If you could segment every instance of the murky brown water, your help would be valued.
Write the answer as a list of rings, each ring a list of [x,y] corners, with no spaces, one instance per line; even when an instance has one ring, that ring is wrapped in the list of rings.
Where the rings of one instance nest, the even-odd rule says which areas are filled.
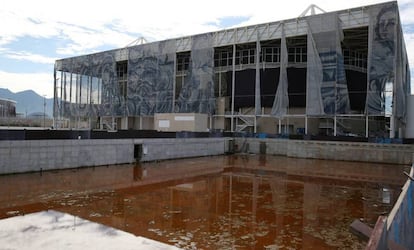
[[[253,155],[236,155],[167,161],[137,165],[110,166],[14,175],[0,176],[0,218],[4,218],[49,209],[65,212],[135,234],[154,239],[186,249],[361,249],[366,244],[349,232],[349,226],[354,219],[361,219],[373,227],[378,215],[388,213],[398,196],[405,177],[403,173],[409,166],[388,165],[299,159],[275,156]]]

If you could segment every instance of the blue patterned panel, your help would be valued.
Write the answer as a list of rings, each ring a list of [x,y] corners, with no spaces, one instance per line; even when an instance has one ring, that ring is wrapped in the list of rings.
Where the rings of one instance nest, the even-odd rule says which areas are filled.
[[[215,110],[214,81],[213,77],[214,75],[214,50],[212,46],[212,35],[211,33],[194,36],[192,41],[191,60],[189,71],[190,76],[185,79],[187,79],[182,88],[177,103],[177,109],[179,112],[186,113],[191,112],[213,114]]]

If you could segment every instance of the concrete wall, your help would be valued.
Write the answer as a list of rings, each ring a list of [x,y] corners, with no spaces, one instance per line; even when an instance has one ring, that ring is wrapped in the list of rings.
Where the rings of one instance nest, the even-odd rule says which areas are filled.
[[[263,117],[257,120],[257,130],[262,132],[264,133],[273,134],[277,134],[278,132],[278,120],[272,117]]]
[[[412,165],[410,176],[403,187],[399,197],[393,208],[388,216],[380,216],[374,228],[369,241],[365,250],[380,250],[395,249],[413,249],[414,243],[414,222],[413,224],[414,216],[414,212],[413,208],[414,204],[414,168]]]
[[[219,115],[217,116],[213,116],[213,121],[211,129],[213,128],[217,130],[231,130],[228,128],[226,128],[225,124],[225,120],[224,116],[225,114],[225,110],[228,110],[229,102],[229,97],[219,97],[217,98],[216,99],[216,115]]]
[[[208,114],[188,113],[160,113],[154,115],[154,129],[160,131],[186,131],[199,132],[203,132],[207,131],[208,125]]]
[[[282,155],[290,157],[324,159],[369,162],[374,162],[396,164],[403,164],[410,165],[413,161],[414,145],[392,144],[362,143],[352,142],[320,141],[297,140],[275,139],[265,138],[267,139],[251,138],[237,138],[236,143],[237,147],[242,150],[247,148],[249,153],[264,153],[260,151],[264,149],[266,154],[277,155]]]
[[[225,141],[229,139],[221,138],[192,138],[176,139],[159,139],[143,140],[143,156],[140,161],[149,161],[171,159],[191,157],[205,156],[212,155],[222,155],[227,151],[225,146],[227,145]],[[134,142],[138,144],[138,141]]]
[[[163,139],[148,139],[74,140],[44,140],[0,141],[0,174],[17,173],[44,170],[73,168],[80,167],[130,163],[135,162],[138,153],[141,161],[149,161],[215,155],[219,155],[228,152],[229,148],[233,148],[233,139],[239,150],[251,153],[265,153],[273,155],[283,155],[291,157],[372,162],[376,162],[396,164],[411,164],[414,146],[409,145],[339,142],[306,141],[298,140],[245,138],[168,138]]]
[[[135,162],[134,153],[135,145],[141,145],[142,150],[141,161],[148,161],[179,158],[204,156],[211,155],[219,155],[225,153],[225,138],[190,138],[174,139],[126,139],[104,140],[39,140],[17,141],[0,141],[0,174],[5,174],[27,172],[43,170],[63,169],[80,167],[130,163]]]

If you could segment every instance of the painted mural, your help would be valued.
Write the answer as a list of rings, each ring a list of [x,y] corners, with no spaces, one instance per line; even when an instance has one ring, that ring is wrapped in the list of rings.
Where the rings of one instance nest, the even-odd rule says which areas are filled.
[[[201,34],[203,35],[194,36],[192,41],[191,60],[189,71],[189,75],[181,90],[177,103],[176,112],[186,113],[191,112],[213,114],[215,110],[214,83],[213,77],[214,75],[214,51],[212,41],[212,34]]]
[[[394,71],[396,27],[397,23],[396,14],[396,5],[392,3],[385,6],[370,9],[370,16],[371,20],[370,25],[370,38],[369,42],[372,49],[368,59],[368,63],[369,67],[368,72],[368,82],[366,108],[366,113],[369,115],[385,115],[386,110],[386,85],[394,83],[395,79]],[[392,95],[387,97],[392,99]]]
[[[129,49],[128,72],[128,83],[127,106],[126,108],[128,116],[152,115],[155,113],[163,113],[172,112],[173,92],[174,69],[175,45],[174,41],[164,41],[159,43],[154,43],[137,46]]]

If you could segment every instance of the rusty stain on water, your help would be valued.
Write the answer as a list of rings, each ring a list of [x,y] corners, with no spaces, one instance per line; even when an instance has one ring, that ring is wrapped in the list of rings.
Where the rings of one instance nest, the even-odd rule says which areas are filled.
[[[72,214],[83,218],[186,249],[361,249],[366,244],[348,231],[353,219],[361,219],[370,226],[374,225],[378,216],[389,212],[398,196],[405,178],[403,173],[410,166],[302,159],[263,155],[234,155],[175,160],[149,163],[88,168],[13,175],[0,176],[0,218],[5,218],[50,209]]]

